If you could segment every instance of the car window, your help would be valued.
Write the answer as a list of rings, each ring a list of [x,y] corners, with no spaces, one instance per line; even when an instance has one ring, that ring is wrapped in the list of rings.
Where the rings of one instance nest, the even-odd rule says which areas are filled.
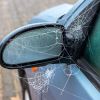
[[[93,65],[93,67],[96,71],[97,72],[98,72],[100,76],[100,12],[99,14],[95,24],[94,28],[91,34],[88,39],[88,42],[86,46],[85,55],[86,59]]]

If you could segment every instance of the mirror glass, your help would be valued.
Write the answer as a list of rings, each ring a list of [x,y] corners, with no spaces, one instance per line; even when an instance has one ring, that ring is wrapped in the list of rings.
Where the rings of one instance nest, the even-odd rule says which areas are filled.
[[[28,63],[30,62],[42,60],[56,57],[60,55],[62,50],[61,51],[62,47],[62,32],[61,28],[57,27],[52,27],[48,26],[50,27],[44,27],[33,29],[29,31],[24,32],[17,36],[8,43],[3,52],[3,61],[7,64],[17,64]]]

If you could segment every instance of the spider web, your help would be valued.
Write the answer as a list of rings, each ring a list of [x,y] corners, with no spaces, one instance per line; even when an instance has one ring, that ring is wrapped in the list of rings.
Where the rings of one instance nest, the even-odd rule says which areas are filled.
[[[48,41],[50,37],[51,38],[56,41],[54,43],[50,45],[45,45],[43,48],[42,46],[38,47],[39,48],[41,48],[43,52],[42,53],[39,49],[37,52],[37,48],[37,47],[31,45],[31,42],[24,42],[25,39],[30,40],[34,37],[30,36],[28,36],[20,37],[18,42],[16,42],[12,45],[13,51],[13,52],[11,51],[7,53],[8,57],[10,57],[12,55],[16,54],[19,59],[22,55],[22,53],[21,49],[25,49],[30,51],[33,52],[45,54],[53,57],[58,56],[65,50],[69,55],[69,57],[65,57],[66,61],[69,59],[73,61],[75,64],[75,62],[71,57],[68,50],[65,47],[62,41],[60,41],[62,36],[59,37],[59,30],[53,31],[50,29],[50,30],[45,26],[44,34],[35,33],[37,34],[33,36],[36,38],[38,38],[38,41],[42,36],[46,36],[45,37]],[[67,85],[71,77],[76,75],[80,72],[80,68],[76,63],[76,65],[78,68],[78,70],[73,70],[74,68],[74,66],[65,64],[65,68],[62,69],[63,73],[67,76],[67,79],[62,88],[58,87],[55,85],[51,84],[51,81],[54,79],[56,71],[59,67],[50,67],[51,65],[46,65],[49,66],[48,68],[42,67],[39,68],[39,71],[33,73],[33,77],[28,78],[26,79],[17,75],[15,75],[19,78],[23,78],[27,84],[28,83],[33,88],[40,93],[41,92],[45,93],[49,91],[48,90],[49,86],[53,86],[53,87],[58,89],[59,90],[61,95],[65,92],[65,88]],[[66,31],[66,35],[69,37],[73,36],[74,37],[74,41],[72,45],[69,46],[73,47],[77,47],[79,40],[82,39],[84,41],[87,35],[88,35],[88,30],[87,32],[86,30],[84,35],[83,26],[87,31],[87,23],[89,23],[92,19],[95,14],[95,11],[92,9],[94,8],[98,5],[100,1],[95,2],[95,0],[94,1],[89,8],[86,8],[84,12],[78,16],[77,16],[73,22],[68,28]],[[56,55],[51,53],[50,55],[49,51],[54,49],[57,45],[59,47],[63,46],[63,47],[62,51],[56,54]],[[75,94],[71,93],[68,90],[66,93],[72,94],[71,95],[81,99],[82,100],[87,100]],[[55,34],[54,38],[53,36],[52,38],[50,34],[49,35],[49,31],[51,34],[51,30],[53,34],[54,32]],[[16,51],[16,45],[18,49],[20,49]],[[56,64],[52,64],[52,65],[53,66],[57,65]],[[59,64],[61,63],[59,58]],[[86,69],[85,71],[89,73]],[[88,16],[92,15],[91,16],[91,17]],[[13,60],[13,59],[14,58],[10,59]],[[32,49],[35,48],[36,48],[36,49]],[[55,25],[54,27],[56,27]],[[20,40],[20,44],[19,42]],[[92,53],[92,50],[91,51]]]

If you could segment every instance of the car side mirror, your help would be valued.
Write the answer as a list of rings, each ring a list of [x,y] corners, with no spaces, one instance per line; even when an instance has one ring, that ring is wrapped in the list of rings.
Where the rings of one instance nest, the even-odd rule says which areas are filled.
[[[0,48],[0,63],[3,67],[8,68],[16,69],[17,68],[24,68],[28,67],[44,65],[45,64],[54,63],[60,60],[63,55],[63,44],[64,38],[63,40],[64,27],[62,25],[56,24],[50,24],[46,23],[44,24],[40,24],[32,25],[34,24],[24,26],[20,28],[19,28],[12,32],[6,37],[1,41]]]

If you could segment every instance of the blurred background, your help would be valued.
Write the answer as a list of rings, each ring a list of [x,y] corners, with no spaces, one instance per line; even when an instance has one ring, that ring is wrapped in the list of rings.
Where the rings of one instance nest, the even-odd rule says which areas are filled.
[[[21,27],[19,26],[25,25],[25,23],[29,21],[33,16],[38,14],[40,12],[49,8],[65,3],[71,3],[71,4],[76,2],[78,0],[0,0],[0,40],[7,34],[16,28]],[[21,90],[20,83],[18,77],[16,77],[17,71],[18,70],[11,70],[5,69],[1,67],[0,68],[0,100],[21,100]]]

